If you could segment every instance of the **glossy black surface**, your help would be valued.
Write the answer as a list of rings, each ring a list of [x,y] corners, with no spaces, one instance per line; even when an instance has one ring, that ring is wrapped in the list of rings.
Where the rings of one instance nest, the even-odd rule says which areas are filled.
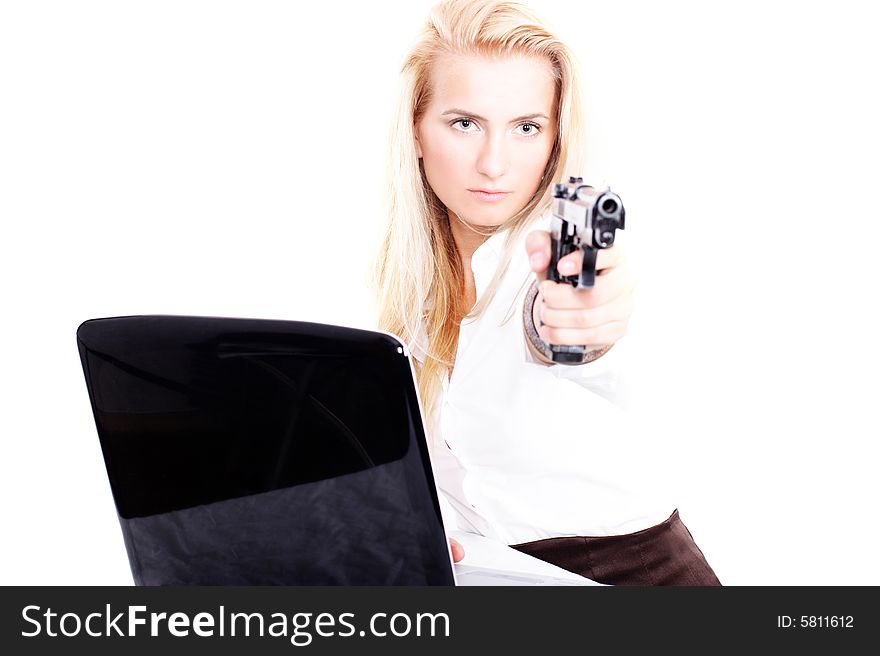
[[[409,361],[397,340],[385,334],[313,323],[191,317],[148,316],[101,319],[84,322],[76,333],[103,454],[137,584],[452,584],[452,579]]]

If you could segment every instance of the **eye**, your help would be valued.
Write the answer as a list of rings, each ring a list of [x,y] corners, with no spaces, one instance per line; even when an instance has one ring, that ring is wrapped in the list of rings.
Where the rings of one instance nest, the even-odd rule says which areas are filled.
[[[453,127],[457,125],[459,130],[463,132],[471,132],[475,131],[476,127],[472,119],[466,118],[461,118],[452,122]]]
[[[534,123],[527,123],[519,124],[518,128],[520,129],[520,134],[526,136],[530,136],[537,135],[541,130],[540,126]]]

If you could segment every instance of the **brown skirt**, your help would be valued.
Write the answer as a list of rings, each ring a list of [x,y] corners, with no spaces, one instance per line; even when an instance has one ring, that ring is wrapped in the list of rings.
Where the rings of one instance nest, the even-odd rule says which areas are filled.
[[[613,585],[653,586],[658,585],[681,586],[717,586],[721,584],[685,525],[681,522],[677,508],[668,519],[658,525],[630,534],[599,537],[572,537],[552,538],[510,546],[522,552],[598,582]]]

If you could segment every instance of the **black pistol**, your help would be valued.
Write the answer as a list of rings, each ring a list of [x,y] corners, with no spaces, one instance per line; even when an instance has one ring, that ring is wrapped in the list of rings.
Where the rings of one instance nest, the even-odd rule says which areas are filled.
[[[583,184],[582,177],[570,177],[568,183],[555,184],[552,204],[551,239],[551,258],[546,277],[558,283],[566,282],[578,288],[590,288],[595,284],[597,250],[613,246],[617,229],[625,229],[625,211],[620,197],[608,188],[602,190]],[[586,350],[585,346],[551,345],[553,362],[564,364],[580,364]],[[563,276],[556,270],[559,260],[579,248],[583,251],[582,269],[578,275]]]

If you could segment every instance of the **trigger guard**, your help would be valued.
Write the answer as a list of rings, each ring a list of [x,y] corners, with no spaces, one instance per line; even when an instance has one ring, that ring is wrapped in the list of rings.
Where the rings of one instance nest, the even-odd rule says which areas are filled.
[[[583,260],[577,288],[589,288],[593,287],[595,283],[596,265],[598,250],[590,247],[584,246],[582,249]]]

